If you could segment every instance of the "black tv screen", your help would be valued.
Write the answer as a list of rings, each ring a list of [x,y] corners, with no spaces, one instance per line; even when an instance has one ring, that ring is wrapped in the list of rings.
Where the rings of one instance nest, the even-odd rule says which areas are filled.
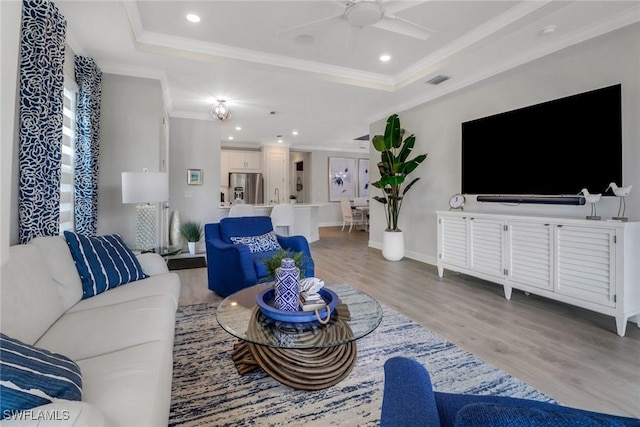
[[[621,84],[611,86],[515,110],[462,123],[462,194],[494,195],[577,195],[584,187],[591,193],[604,193],[610,181],[622,186]]]

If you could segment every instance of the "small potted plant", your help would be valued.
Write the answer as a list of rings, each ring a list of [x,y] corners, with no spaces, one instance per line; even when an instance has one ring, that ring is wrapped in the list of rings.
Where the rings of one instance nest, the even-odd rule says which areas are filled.
[[[195,248],[196,244],[202,237],[202,227],[200,223],[191,221],[183,223],[180,228],[181,235],[186,239],[188,243],[189,253],[194,256],[195,253]]]
[[[297,196],[295,194],[291,194],[289,197],[291,205],[292,204],[296,204],[297,202]]]
[[[303,252],[290,252],[285,249],[282,249],[274,254],[270,257],[264,260],[265,267],[268,273],[267,277],[270,279],[275,280],[275,270],[281,266],[282,259],[287,258],[292,258],[296,267],[300,268],[300,279],[305,278],[305,270],[302,264],[305,260]]]

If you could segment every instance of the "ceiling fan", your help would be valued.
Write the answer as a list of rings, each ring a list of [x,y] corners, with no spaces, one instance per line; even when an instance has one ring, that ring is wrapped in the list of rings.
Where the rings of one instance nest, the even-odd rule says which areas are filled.
[[[326,21],[336,20],[344,20],[349,24],[355,27],[362,27],[371,26],[388,31],[423,40],[429,38],[433,32],[427,28],[409,21],[394,14],[422,3],[428,0],[414,1],[406,1],[360,0],[349,0],[345,2],[334,0],[332,2],[341,6],[344,10],[340,13],[313,21],[298,25],[279,31],[278,34],[281,34]]]

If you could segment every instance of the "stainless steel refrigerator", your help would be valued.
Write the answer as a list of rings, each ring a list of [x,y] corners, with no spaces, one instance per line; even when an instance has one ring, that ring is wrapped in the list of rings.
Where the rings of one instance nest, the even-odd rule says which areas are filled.
[[[264,200],[263,181],[262,173],[229,173],[229,183],[231,203],[263,204]]]

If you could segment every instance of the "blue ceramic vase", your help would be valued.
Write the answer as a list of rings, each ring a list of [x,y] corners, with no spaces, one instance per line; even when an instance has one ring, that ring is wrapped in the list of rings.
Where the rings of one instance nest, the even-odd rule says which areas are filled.
[[[291,258],[284,258],[281,262],[281,266],[275,270],[275,308],[279,310],[288,311],[298,311],[299,287],[299,282],[300,272],[299,268],[295,266],[295,261]]]

